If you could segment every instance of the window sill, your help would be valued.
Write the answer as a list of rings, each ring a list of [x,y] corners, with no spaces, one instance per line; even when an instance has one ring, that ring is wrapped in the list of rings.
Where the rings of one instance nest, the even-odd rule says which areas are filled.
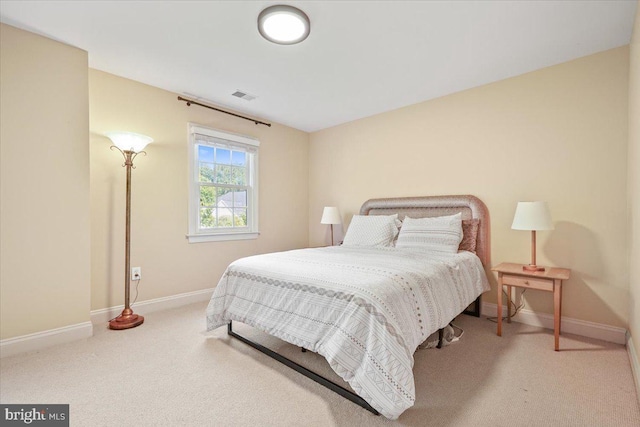
[[[245,232],[241,233],[228,233],[224,234],[220,233],[214,234],[190,234],[186,235],[186,237],[190,243],[199,243],[208,242],[225,241],[242,240],[257,239],[260,233],[258,232]]]

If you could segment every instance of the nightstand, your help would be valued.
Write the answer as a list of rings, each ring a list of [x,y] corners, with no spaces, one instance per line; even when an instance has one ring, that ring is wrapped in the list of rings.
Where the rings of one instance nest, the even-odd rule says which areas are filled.
[[[503,286],[507,286],[508,303],[507,306],[507,322],[510,323],[511,319],[511,288],[514,286],[528,289],[532,289],[553,292],[554,298],[554,326],[555,350],[559,352],[559,338],[561,326],[562,290],[562,282],[570,277],[571,270],[563,268],[547,268],[543,271],[527,271],[523,269],[524,264],[506,263],[502,263],[494,267],[490,270],[498,272],[498,286],[499,284],[497,303],[497,335],[502,336],[502,295]]]

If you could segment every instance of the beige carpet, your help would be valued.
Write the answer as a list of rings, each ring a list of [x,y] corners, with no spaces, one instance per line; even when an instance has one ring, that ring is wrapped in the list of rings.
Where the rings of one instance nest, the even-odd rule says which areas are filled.
[[[199,303],[177,309],[149,314],[141,327],[127,331],[111,331],[97,327],[95,337],[38,352],[2,359],[0,363],[0,399],[2,403],[70,403],[71,426],[117,426],[129,423],[143,426],[461,426],[640,426],[640,414],[626,349],[622,346],[566,334],[561,337],[561,352],[553,352],[553,332],[516,323],[506,326],[502,338],[495,336],[495,323],[463,315],[456,322],[466,330],[461,341],[442,349],[419,350],[415,356],[416,404],[393,422],[372,414],[240,342],[227,336],[224,327],[207,336],[203,334],[205,304]],[[307,353],[269,337],[261,336],[262,341],[327,376],[331,374],[325,360],[312,353]],[[256,335],[253,331],[238,324],[238,332]]]

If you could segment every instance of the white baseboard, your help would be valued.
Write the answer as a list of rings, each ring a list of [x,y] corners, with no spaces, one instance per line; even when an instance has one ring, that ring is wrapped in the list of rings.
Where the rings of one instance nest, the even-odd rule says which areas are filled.
[[[87,321],[82,323],[21,336],[13,338],[5,339],[0,341],[0,358],[6,357],[30,351],[39,350],[56,345],[90,337],[93,335],[93,326],[91,322]]]
[[[30,351],[39,350],[58,344],[66,343],[93,336],[93,328],[95,324],[107,323],[111,319],[120,314],[124,307],[119,306],[98,310],[94,310],[90,312],[91,321],[13,338],[5,339],[0,341],[0,357],[6,357]],[[139,302],[133,306],[136,313],[144,314],[156,311],[173,308],[193,303],[209,300],[213,292],[214,288],[207,289]]]
[[[627,343],[626,345],[629,357],[637,393],[638,399],[640,403],[640,362],[636,351],[634,345],[631,335],[627,331]]]
[[[569,318],[562,315],[561,324],[561,328],[562,332],[574,334],[624,345],[626,342],[626,329],[577,319]],[[554,328],[554,319],[553,315],[542,313],[538,313],[523,308],[512,320],[520,323],[552,329]],[[497,304],[482,302],[482,315],[490,317],[497,317]],[[503,306],[503,316],[506,316],[506,306]]]
[[[202,290],[185,293],[138,302],[132,306],[135,312],[142,315],[153,312],[177,307],[197,302],[208,301],[213,293],[214,287]],[[91,311],[91,321],[94,325],[105,323],[117,316],[123,311],[124,305],[106,308]]]

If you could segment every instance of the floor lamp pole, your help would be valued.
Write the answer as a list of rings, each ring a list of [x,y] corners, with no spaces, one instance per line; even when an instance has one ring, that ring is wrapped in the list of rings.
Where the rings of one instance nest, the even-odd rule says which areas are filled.
[[[138,153],[131,151],[123,151],[122,153],[125,159],[125,164],[123,165],[126,169],[126,214],[125,237],[125,305],[121,315],[110,321],[109,324],[110,329],[114,329],[119,330],[132,328],[138,326],[144,322],[144,317],[133,313],[130,307],[130,235],[131,211],[131,170],[133,167],[133,160]]]

